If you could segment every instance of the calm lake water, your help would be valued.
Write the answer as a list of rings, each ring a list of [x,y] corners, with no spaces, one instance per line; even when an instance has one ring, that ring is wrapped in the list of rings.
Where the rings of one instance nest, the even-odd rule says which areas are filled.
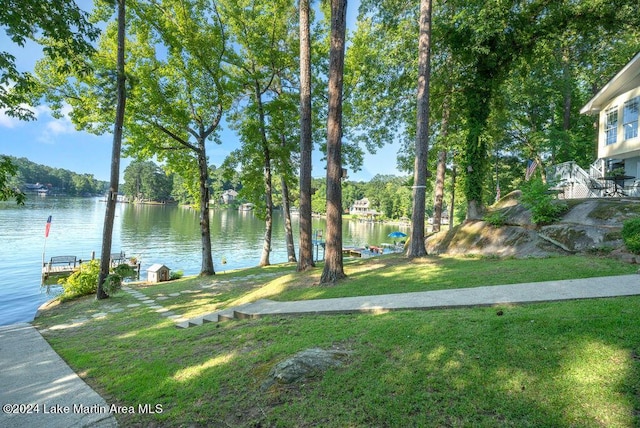
[[[38,197],[34,195],[21,208],[13,202],[0,202],[0,325],[32,321],[38,307],[54,296],[46,293],[40,285],[43,251],[47,260],[52,256],[74,255],[81,259],[89,259],[93,251],[99,258],[105,208],[105,203],[99,198]],[[173,270],[182,270],[186,276],[199,273],[201,261],[198,212],[192,209],[173,205],[169,206],[117,204],[111,252],[122,251],[141,260],[141,278],[146,279],[146,269],[154,263],[163,263]],[[211,217],[212,249],[216,271],[220,271],[257,266],[261,255],[264,232],[264,222],[256,218],[253,212],[241,212],[230,209],[212,209]],[[345,246],[375,245],[391,241],[387,236],[391,231],[399,230],[397,226],[345,220],[343,224],[343,242]],[[271,259],[272,264],[286,262],[285,238],[282,212],[275,212]],[[49,214],[53,217],[49,236],[45,241],[44,234],[46,221]],[[314,219],[314,229],[327,229],[323,219]],[[294,215],[293,222],[297,255],[298,220]]]

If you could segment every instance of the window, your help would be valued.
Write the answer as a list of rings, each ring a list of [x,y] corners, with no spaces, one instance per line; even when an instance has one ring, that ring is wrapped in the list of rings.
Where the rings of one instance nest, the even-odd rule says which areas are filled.
[[[607,145],[616,143],[617,138],[618,115],[617,106],[606,111],[606,120],[605,127],[606,143]]]
[[[638,136],[639,103],[640,97],[636,97],[624,103],[623,118],[624,140],[634,138]]]

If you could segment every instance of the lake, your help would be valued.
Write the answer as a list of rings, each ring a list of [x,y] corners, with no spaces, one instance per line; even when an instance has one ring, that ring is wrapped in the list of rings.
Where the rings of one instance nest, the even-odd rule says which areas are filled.
[[[89,259],[93,251],[99,258],[105,210],[105,204],[101,198],[32,197],[21,207],[12,202],[0,202],[0,325],[32,321],[39,306],[54,296],[46,293],[40,284],[43,257],[72,255],[84,260]],[[181,270],[186,275],[198,274],[201,266],[201,257],[198,212],[190,208],[173,205],[151,205],[117,204],[111,253],[122,251],[129,257],[137,256],[141,263],[141,278],[146,280],[148,267],[155,263],[162,263],[174,271]],[[216,208],[211,210],[212,252],[216,271],[220,271],[257,266],[260,260],[265,226],[252,212]],[[399,228],[393,225],[343,220],[343,245],[348,246],[375,245],[393,240],[386,235]],[[272,264],[287,262],[283,215],[277,210],[274,214],[274,227],[270,260]],[[52,223],[48,239],[43,236],[48,215],[52,215]],[[313,220],[313,229],[326,230],[324,219]],[[293,224],[297,256],[298,230],[298,219],[294,215]],[[400,229],[408,234],[408,228]]]

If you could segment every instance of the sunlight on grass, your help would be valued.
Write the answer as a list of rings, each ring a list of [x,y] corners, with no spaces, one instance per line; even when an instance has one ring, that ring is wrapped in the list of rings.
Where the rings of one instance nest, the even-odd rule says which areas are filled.
[[[230,302],[228,306],[233,306],[254,301],[261,299],[265,299],[279,294],[287,290],[294,278],[294,275],[285,275],[269,282],[260,288],[250,292],[235,300]]]
[[[446,354],[446,350],[444,346],[440,345],[441,346],[438,346],[434,349],[427,355],[427,359],[432,362],[437,362]]]
[[[212,358],[199,365],[187,367],[176,372],[172,379],[181,382],[187,382],[202,375],[205,370],[224,364],[231,362],[237,355],[236,351]]]
[[[125,293],[106,302],[97,302],[92,297],[49,307],[34,323],[73,369],[84,374],[89,384],[119,404],[170,403],[162,415],[119,415],[120,426],[475,426],[624,427],[639,426],[640,404],[640,328],[640,296],[524,305],[499,305],[504,313],[496,317],[496,308],[472,308],[425,311],[396,311],[378,316],[359,314],[326,316],[270,317],[176,330],[171,320],[145,306],[129,307],[139,301]],[[530,281],[533,273],[536,280],[545,280],[630,273],[638,268],[601,258],[569,257],[538,260],[501,260],[477,258],[426,257],[416,261],[393,255],[351,262],[345,266],[349,278],[331,286],[319,285],[320,268],[294,273],[294,266],[269,271],[283,276],[255,277],[261,270],[233,273],[239,278],[229,282],[230,274],[135,287],[174,311],[192,313],[261,299],[292,300],[419,291]],[[306,348],[348,349],[350,355],[342,366],[298,384],[274,387],[268,394],[260,394],[259,386],[275,363]],[[89,321],[81,328],[50,329],[85,318]],[[107,317],[96,320],[91,315],[108,311]],[[124,309],[120,312],[108,312],[117,304]]]
[[[602,426],[631,426],[631,418],[633,414],[633,405],[622,395],[621,386],[631,371],[631,361],[627,351],[596,341],[591,341],[574,349],[570,357],[563,366],[564,375],[571,388],[567,393],[574,405],[566,410],[567,422],[574,424],[586,420],[597,423]]]

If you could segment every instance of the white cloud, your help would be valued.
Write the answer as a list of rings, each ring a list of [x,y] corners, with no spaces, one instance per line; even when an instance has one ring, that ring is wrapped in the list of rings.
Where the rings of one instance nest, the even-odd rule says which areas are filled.
[[[7,128],[15,128],[19,126],[24,122],[16,118],[8,116],[6,113],[7,109],[0,109],[0,127]]]
[[[71,110],[71,106],[64,106],[62,110],[63,115],[60,119],[51,117],[51,110],[45,106],[41,106],[36,109],[36,115],[39,121],[45,121],[43,129],[38,139],[38,141],[48,144],[54,143],[57,136],[69,134],[76,132],[75,128],[68,115]]]

